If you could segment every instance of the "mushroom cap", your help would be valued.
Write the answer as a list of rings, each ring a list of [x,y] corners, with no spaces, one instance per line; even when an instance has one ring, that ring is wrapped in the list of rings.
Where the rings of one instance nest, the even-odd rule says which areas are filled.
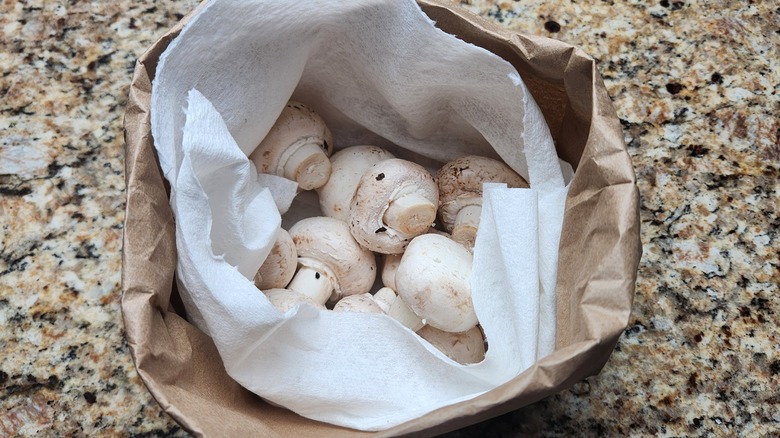
[[[396,289],[395,276],[402,257],[403,253],[397,254],[382,254],[380,260],[380,269],[382,285],[395,291]],[[438,234],[448,238],[452,238],[449,234],[431,227],[427,232],[430,233]]]
[[[505,183],[510,188],[525,188],[529,187],[528,183],[505,163],[491,158],[479,156],[464,156],[448,162],[437,172],[436,177],[439,190],[439,218],[446,231],[451,232],[458,212],[463,206],[476,204],[481,205],[483,183],[488,182]]]
[[[388,159],[373,165],[361,178],[350,205],[350,229],[357,242],[370,250],[385,254],[397,254],[403,252],[411,239],[415,237],[390,228],[384,221],[384,216],[392,201],[407,195],[416,194],[422,196],[434,206],[431,221],[419,234],[426,231],[435,219],[435,208],[438,204],[438,189],[432,175],[423,167],[410,161],[399,159]]]
[[[353,238],[346,223],[337,219],[321,216],[302,219],[289,229],[289,233],[295,245],[299,258],[307,258],[316,260],[328,267],[334,276],[334,290],[337,296],[361,294],[370,291],[376,276],[376,263],[374,253],[360,246]]]
[[[448,357],[457,362],[463,364],[471,364],[481,362],[484,358],[486,350],[482,332],[478,325],[464,332],[456,333],[443,331],[428,325],[418,330],[417,334],[430,343]]]
[[[283,313],[296,306],[305,303],[319,309],[325,309],[324,305],[317,303],[309,297],[303,294],[288,289],[276,288],[272,288],[263,292],[270,302],[279,310]]]
[[[331,174],[328,182],[317,190],[322,213],[327,216],[342,220],[347,222],[349,218],[349,211],[350,203],[360,180],[364,173],[372,166],[381,161],[394,158],[391,153],[377,146],[361,145],[346,148],[336,152],[331,158]]]
[[[283,288],[288,285],[296,272],[297,260],[297,254],[294,242],[286,230],[280,228],[277,234],[277,238],[269,254],[260,268],[257,273],[254,280],[257,287],[262,290],[277,288]]]
[[[258,172],[284,176],[284,167],[286,160],[294,151],[287,150],[293,145],[318,144],[326,156],[331,156],[333,145],[333,139],[332,134],[320,116],[313,110],[304,104],[293,101],[289,101],[266,136],[249,157],[254,163]]]
[[[396,273],[395,280],[397,293],[412,310],[416,314],[426,323],[442,330],[450,332],[461,332],[469,330],[477,324],[477,317],[474,310],[471,298],[470,280],[472,265],[472,254],[460,244],[444,236],[430,233],[422,235],[413,239],[406,249]]]
[[[366,293],[364,294],[345,296],[337,302],[333,309],[334,311],[343,312],[372,313],[385,313],[381,307],[374,299],[371,294]]]

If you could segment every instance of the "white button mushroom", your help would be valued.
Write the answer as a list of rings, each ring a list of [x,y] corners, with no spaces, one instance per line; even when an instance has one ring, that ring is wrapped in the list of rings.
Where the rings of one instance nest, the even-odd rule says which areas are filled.
[[[436,348],[448,357],[457,362],[463,364],[471,364],[480,362],[484,359],[485,353],[485,344],[482,332],[478,325],[465,332],[457,333],[447,332],[434,328],[429,325],[420,329],[417,334],[430,343]]]
[[[420,165],[402,159],[389,159],[373,165],[361,178],[350,205],[350,230],[357,241],[363,246],[373,251],[385,254],[396,254],[402,252],[412,238],[427,231],[435,221],[438,198],[438,189],[432,175]]]
[[[283,313],[296,306],[305,303],[317,308],[325,310],[325,305],[316,302],[311,298],[303,294],[288,289],[276,288],[266,290],[263,292],[270,302],[279,310]]]
[[[333,138],[331,133],[320,116],[307,106],[290,100],[276,122],[263,140],[249,156],[259,172],[274,174],[296,181],[301,189],[308,190],[320,187],[326,183],[331,173],[331,164],[329,158],[332,151]]]
[[[391,153],[379,147],[367,145],[347,147],[335,153],[331,158],[332,171],[328,182],[317,190],[322,214],[348,222],[350,203],[360,180],[364,173],[372,166],[377,163],[394,157]]]
[[[374,300],[382,309],[386,314],[400,323],[413,331],[417,331],[425,325],[425,322],[420,319],[396,293],[390,287],[383,287],[375,293]]]
[[[397,269],[395,280],[398,294],[412,310],[416,314],[428,324],[447,332],[465,332],[478,323],[471,299],[470,278],[472,266],[472,255],[464,246],[444,236],[430,233],[422,235],[413,239],[406,250]]]
[[[295,274],[297,262],[297,254],[294,243],[288,232],[280,227],[275,243],[263,264],[259,269],[254,279],[256,285],[259,289],[263,290],[275,288],[283,288],[287,286]]]
[[[504,163],[490,158],[478,156],[464,156],[456,159],[444,165],[437,173],[436,177],[440,195],[439,204],[439,214],[440,220],[445,230],[451,233],[454,240],[471,249],[474,245],[481,212],[483,183],[487,182],[504,183],[511,188],[524,188],[529,186],[525,180]]]
[[[353,239],[345,222],[327,217],[312,217],[301,220],[290,228],[289,233],[295,245],[298,256],[298,270],[287,288],[309,295],[317,302],[326,303],[331,296],[337,300],[343,296],[366,293],[372,288],[376,275],[376,264],[374,254],[362,247]]]
[[[364,294],[345,296],[337,302],[333,309],[334,311],[343,312],[372,313],[384,313],[383,310],[370,293],[366,293]]]

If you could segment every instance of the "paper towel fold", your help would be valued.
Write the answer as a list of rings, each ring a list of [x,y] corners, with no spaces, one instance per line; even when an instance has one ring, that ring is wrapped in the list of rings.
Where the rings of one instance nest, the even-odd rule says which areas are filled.
[[[163,172],[171,183],[171,203],[176,217],[179,289],[192,322],[212,336],[229,374],[242,385],[269,400],[310,418],[359,429],[380,430],[406,421],[445,405],[468,399],[507,382],[554,348],[557,248],[566,189],[546,124],[513,67],[494,55],[439,31],[412,1],[371,0],[314,2],[213,0],[194,17],[160,59],[152,94],[152,129]],[[246,157],[261,140],[291,95],[318,109],[333,131],[338,146],[367,139],[441,161],[469,153],[499,157],[530,179],[532,189],[486,188],[471,280],[474,307],[490,345],[483,363],[459,366],[385,315],[331,313],[304,306],[280,315],[250,281],[273,244],[280,221],[278,208],[289,206],[295,188],[257,173]]]

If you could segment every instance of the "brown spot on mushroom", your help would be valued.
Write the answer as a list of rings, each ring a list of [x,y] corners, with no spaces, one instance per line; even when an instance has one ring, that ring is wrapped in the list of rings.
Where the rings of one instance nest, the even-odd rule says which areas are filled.
[[[376,180],[379,181],[383,180],[385,177],[384,173],[381,173],[376,176]]]
[[[376,233],[386,232],[388,230],[384,227],[382,227],[378,228],[375,232]]]

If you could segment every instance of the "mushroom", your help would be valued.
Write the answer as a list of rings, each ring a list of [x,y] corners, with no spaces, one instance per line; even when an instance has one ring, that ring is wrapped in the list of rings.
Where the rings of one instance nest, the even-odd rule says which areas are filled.
[[[396,290],[400,298],[410,307],[412,311],[428,324],[447,332],[465,332],[478,323],[471,299],[470,278],[472,263],[472,255],[464,246],[442,235],[430,233],[416,237],[411,241],[402,257],[395,276]]]
[[[373,165],[361,178],[350,205],[350,229],[357,242],[370,250],[385,254],[397,254],[402,252],[412,238],[427,231],[435,220],[438,201],[438,190],[431,174],[420,165],[401,159],[388,159]]]
[[[481,362],[484,358],[486,352],[484,338],[479,326],[476,326],[464,332],[456,333],[448,332],[440,330],[428,325],[417,331],[418,335],[430,343],[436,348],[448,357],[457,362],[463,364],[471,364]]]
[[[297,291],[309,296],[319,303],[326,303],[331,296],[336,300],[344,296],[366,293],[372,288],[376,274],[376,264],[374,254],[362,247],[353,239],[346,222],[327,217],[311,217],[299,221],[290,228],[289,233],[295,245],[298,255],[297,264],[299,269],[288,286],[289,289]]]
[[[383,287],[375,293],[374,300],[382,309],[386,314],[400,323],[413,331],[417,331],[425,326],[425,322],[418,317],[400,297],[398,297],[394,290],[388,287]]]
[[[249,157],[254,163],[259,172],[274,174],[296,181],[301,189],[309,190],[323,186],[327,181],[331,172],[331,165],[329,157],[332,152],[333,139],[331,133],[320,116],[307,106],[297,102],[289,101],[276,122],[266,136]]]
[[[296,269],[297,254],[294,242],[286,230],[280,228],[277,234],[277,238],[269,254],[255,276],[254,281],[257,287],[262,290],[286,287],[294,276]]]
[[[488,182],[504,183],[511,188],[525,188],[529,187],[528,183],[508,166],[500,161],[485,157],[477,156],[463,156],[447,163],[437,173],[436,178],[440,194],[439,205],[439,217],[444,229],[452,234],[452,239],[471,249],[474,245],[481,212],[483,183]]]
[[[360,180],[364,173],[372,166],[381,161],[394,158],[392,154],[384,149],[375,146],[365,145],[347,147],[335,153],[331,158],[332,171],[328,183],[317,189],[321,210],[324,215],[348,222],[350,203]]]
[[[287,289],[277,288],[272,288],[263,292],[270,302],[279,310],[284,313],[290,309],[300,304],[309,304],[316,308],[325,309],[324,305],[316,302],[311,298],[301,293]]]
[[[334,311],[343,312],[372,313],[384,313],[383,310],[370,293],[364,293],[366,294],[352,295],[343,297],[337,302],[333,309]]]

